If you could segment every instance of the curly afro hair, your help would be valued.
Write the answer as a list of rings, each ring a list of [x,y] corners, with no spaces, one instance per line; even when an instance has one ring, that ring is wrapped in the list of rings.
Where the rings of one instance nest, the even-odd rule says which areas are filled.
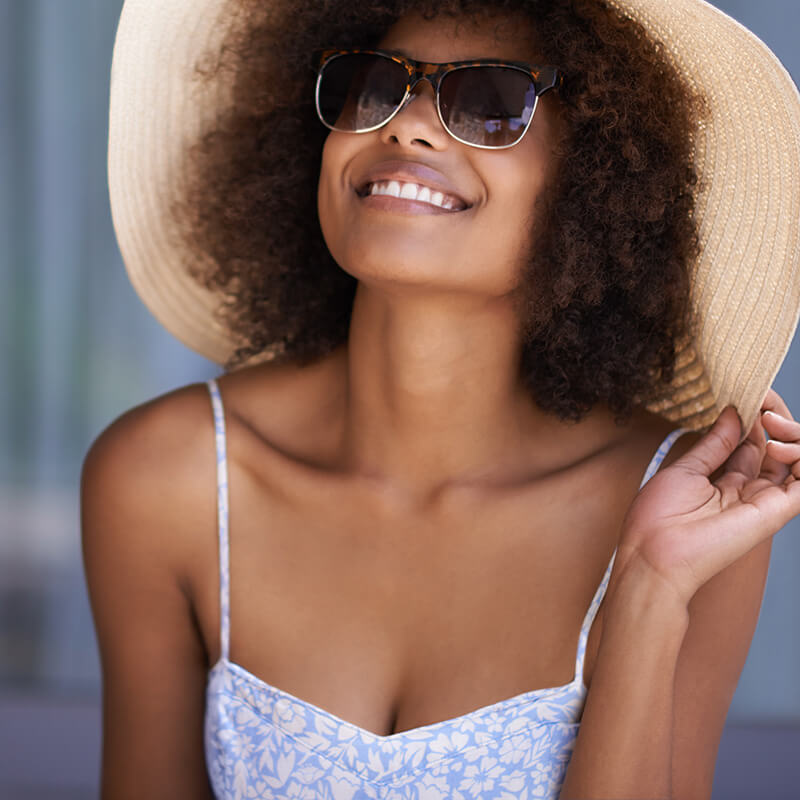
[[[600,0],[381,0],[372,5],[343,0],[294,0],[290,3],[229,0],[243,24],[233,26],[221,51],[197,67],[202,80],[215,80],[222,70],[231,76],[234,101],[219,121],[191,147],[189,190],[175,212],[182,221],[188,250],[210,267],[189,266],[197,279],[226,297],[222,312],[228,327],[246,343],[232,356],[229,368],[266,351],[275,359],[311,363],[346,341],[356,282],[331,259],[317,221],[316,190],[326,129],[316,119],[311,52],[322,47],[374,46],[397,19],[412,13],[477,19],[499,15],[530,22],[540,58],[563,69],[566,79],[558,97],[563,127],[558,171],[537,214],[535,242],[523,271],[517,298],[522,349],[520,378],[540,407],[564,420],[577,420],[602,403],[620,420],[663,392],[673,375],[676,350],[690,330],[689,274],[699,246],[693,213],[696,176],[691,162],[692,134],[703,112],[702,99],[695,97],[645,30]]]

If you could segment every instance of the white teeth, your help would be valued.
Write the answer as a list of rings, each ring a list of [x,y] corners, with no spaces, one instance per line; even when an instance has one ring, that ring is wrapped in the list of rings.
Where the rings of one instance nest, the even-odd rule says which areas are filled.
[[[376,182],[370,185],[369,195],[377,195],[390,196],[427,203],[452,211],[456,206],[453,198],[439,191],[433,191],[428,187],[419,185],[415,183],[401,182],[393,180],[386,182]]]

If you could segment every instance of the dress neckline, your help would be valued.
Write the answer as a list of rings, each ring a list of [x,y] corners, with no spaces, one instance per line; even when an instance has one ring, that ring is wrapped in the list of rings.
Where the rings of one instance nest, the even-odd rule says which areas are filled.
[[[573,691],[578,699],[582,699],[587,691],[582,675],[576,674],[570,682],[557,686],[527,690],[513,696],[477,708],[456,716],[388,734],[379,734],[340,717],[332,712],[269,683],[228,658],[221,656],[209,672],[209,681],[217,673],[225,670],[244,680],[261,692],[265,692],[273,696],[276,700],[299,705],[316,716],[326,718],[337,727],[347,727],[362,738],[380,742],[390,742],[432,734],[438,730],[485,717],[502,710],[529,702],[533,703],[541,699],[550,698]],[[253,710],[259,710],[256,703]]]

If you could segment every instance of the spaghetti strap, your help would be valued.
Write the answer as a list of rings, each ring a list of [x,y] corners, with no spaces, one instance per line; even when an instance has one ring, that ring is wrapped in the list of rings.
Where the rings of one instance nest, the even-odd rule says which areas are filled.
[[[206,381],[212,404],[215,430],[217,475],[217,511],[219,550],[220,627],[220,659],[227,662],[229,654],[230,626],[229,595],[229,572],[228,487],[225,418],[221,395],[216,380]]]
[[[591,627],[607,589],[617,550],[615,548],[601,582],[596,591],[582,624],[579,639],[575,669],[575,681],[582,681],[586,647]],[[639,491],[656,473],[674,444],[688,429],[679,428],[673,431],[663,440],[649,463],[639,487]]]

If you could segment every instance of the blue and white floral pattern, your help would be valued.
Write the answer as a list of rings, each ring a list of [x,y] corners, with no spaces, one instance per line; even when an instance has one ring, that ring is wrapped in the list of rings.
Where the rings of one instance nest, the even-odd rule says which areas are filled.
[[[221,657],[209,673],[205,727],[206,758],[212,787],[218,800],[452,800],[553,800],[557,799],[573,748],[587,691],[583,681],[583,663],[589,630],[606,589],[613,562],[613,556],[581,626],[573,680],[563,686],[530,691],[455,718],[386,736],[375,734],[266,683],[229,660],[228,499],[224,415],[217,383],[209,380],[216,429],[218,480],[221,610]],[[682,430],[672,432],[659,448],[648,467],[642,485],[653,475]]]

